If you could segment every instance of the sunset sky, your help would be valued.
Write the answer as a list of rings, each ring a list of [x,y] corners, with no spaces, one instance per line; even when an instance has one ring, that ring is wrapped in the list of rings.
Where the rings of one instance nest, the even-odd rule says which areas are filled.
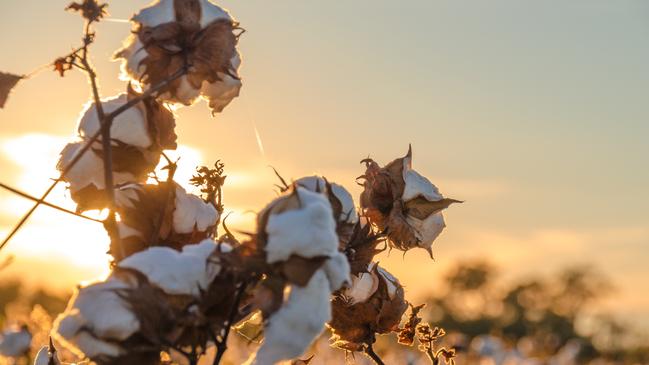
[[[274,197],[272,164],[288,179],[318,172],[360,194],[354,178],[364,172],[358,161],[370,155],[382,164],[403,155],[412,142],[415,169],[432,180],[446,196],[467,201],[446,211],[447,229],[435,243],[435,262],[424,252],[395,253],[380,260],[398,276],[414,296],[438,289],[438,277],[459,259],[485,258],[498,265],[504,277],[551,273],[571,264],[592,264],[611,279],[618,289],[604,308],[649,329],[649,58],[649,1],[555,0],[540,1],[500,0],[483,1],[443,0],[314,2],[297,0],[220,1],[248,31],[241,39],[243,89],[240,97],[214,119],[204,103],[177,110],[181,163],[179,182],[186,183],[195,165],[223,160],[229,173],[225,202],[233,226],[249,230],[258,210]],[[64,79],[49,70],[19,85],[0,114],[0,180],[39,196],[56,176],[55,165],[59,151],[75,132],[76,120],[90,94],[82,74],[70,72]],[[94,278],[107,271],[107,239],[101,225],[41,208],[0,256],[16,255],[14,265],[0,273],[0,281],[17,275],[60,290],[71,290],[73,283]],[[0,1],[0,71],[27,73],[78,46],[82,24],[79,16],[61,11],[70,0]],[[118,80],[119,64],[109,60],[131,29],[126,20],[149,0],[109,1],[112,21],[101,22],[92,56],[100,75],[102,96],[109,97],[125,91],[125,82]],[[32,203],[0,190],[0,232],[3,237]],[[62,186],[51,195],[50,201],[74,208]],[[257,145],[255,125],[264,147]]]

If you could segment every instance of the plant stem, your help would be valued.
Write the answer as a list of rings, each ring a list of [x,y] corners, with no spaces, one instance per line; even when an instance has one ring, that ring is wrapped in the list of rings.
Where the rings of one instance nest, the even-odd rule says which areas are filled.
[[[224,329],[225,332],[220,341],[216,344],[217,348],[217,353],[214,360],[213,365],[219,365],[227,349],[227,340],[233,323],[239,311],[239,305],[246,289],[248,285],[248,283],[244,281],[239,287],[234,301],[230,310],[228,320],[225,324]]]
[[[80,59],[84,69],[88,76],[92,92],[98,119],[101,123],[102,151],[102,156],[104,168],[104,187],[109,211],[106,224],[108,230],[111,237],[111,246],[110,250],[113,257],[116,261],[121,261],[125,256],[125,252],[121,242],[117,226],[115,211],[115,201],[113,167],[111,139],[111,133],[112,119],[106,119],[100,96],[96,73],[88,59],[88,47],[92,40],[91,29],[91,21],[86,23],[84,38],[84,45]]]
[[[385,365],[385,364],[380,357],[376,353],[373,348],[373,344],[368,344],[365,348],[365,354],[369,357],[374,361],[376,365]]]
[[[42,205],[58,210],[62,212],[82,218],[88,220],[100,223],[104,223],[101,220],[89,217],[75,212],[59,206],[45,201],[43,200]],[[7,185],[3,183],[0,183],[0,188],[3,188],[15,194],[27,199],[34,201],[39,201],[39,199],[19,190]]]

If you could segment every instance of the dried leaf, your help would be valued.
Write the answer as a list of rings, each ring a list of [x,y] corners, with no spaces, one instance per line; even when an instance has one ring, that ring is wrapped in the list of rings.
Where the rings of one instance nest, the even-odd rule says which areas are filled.
[[[22,76],[6,73],[0,72],[0,109],[4,107],[9,95],[12,90],[20,80],[24,78],[24,76]]]
[[[420,196],[405,203],[405,214],[416,218],[421,220],[425,219],[431,215],[447,208],[452,204],[457,203],[462,203],[462,201],[451,199],[446,198],[436,201],[429,201],[423,197]]]
[[[419,317],[419,313],[425,305],[425,303],[415,307],[410,304],[411,311],[407,321],[403,328],[399,331],[398,338],[398,343],[405,345],[410,346],[414,343],[414,337],[415,339],[417,325],[423,320]]]

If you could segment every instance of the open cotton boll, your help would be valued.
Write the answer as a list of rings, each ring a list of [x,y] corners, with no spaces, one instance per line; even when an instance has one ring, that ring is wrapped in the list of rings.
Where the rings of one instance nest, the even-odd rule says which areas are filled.
[[[293,359],[303,354],[324,329],[325,323],[331,319],[330,290],[330,285],[324,272],[321,268],[312,277],[306,287],[292,286],[286,303],[270,317],[268,326],[266,327],[264,341],[257,353],[248,360],[247,364],[254,365],[271,365],[283,360]]]
[[[166,23],[177,21],[175,4],[177,0],[158,0],[149,6],[140,10],[140,12],[134,16],[132,20],[148,27],[154,27]],[[223,19],[230,20],[232,19],[226,10],[207,0],[198,0],[201,16],[199,25],[203,28],[216,20]]]
[[[88,150],[70,170],[65,175],[65,181],[70,184],[70,189],[73,193],[86,187],[93,186],[100,190],[104,189],[103,159],[91,150]],[[61,154],[57,169],[62,172],[83,148],[86,142],[80,141],[66,145]],[[127,172],[114,172],[113,177],[116,185],[134,181],[136,177],[132,174]]]
[[[111,139],[119,141],[129,145],[141,148],[148,148],[152,143],[149,133],[146,117],[140,108],[133,107],[128,109],[116,117],[113,121],[111,127]],[[80,135],[84,138],[90,138],[100,130],[100,122],[98,117],[95,103],[90,103],[83,113],[79,122],[78,130]],[[104,113],[111,113],[128,102],[128,97],[125,93],[115,97],[103,100],[101,103]]]
[[[139,23],[144,26],[149,27],[154,27],[166,23],[176,21],[174,4],[175,0],[159,0],[140,10],[132,19],[132,21]]]
[[[350,272],[350,267],[349,262],[346,256],[342,253],[338,252],[326,261],[323,267],[324,269],[330,284],[330,289],[332,292],[340,289],[343,285],[351,283]]]
[[[213,22],[217,20],[234,20],[231,16],[226,10],[215,4],[211,1],[207,0],[199,0],[201,8],[201,27],[204,28]]]
[[[404,176],[405,186],[402,198],[404,201],[408,201],[420,196],[424,197],[427,201],[438,201],[443,199],[443,197],[440,193],[437,187],[433,184],[425,177],[414,170],[410,169],[408,170],[404,170]]]
[[[268,235],[268,240],[265,247],[268,264],[287,260],[292,255],[297,255],[306,258],[312,258],[318,256],[332,256],[337,253],[338,239],[336,232],[336,225],[333,218],[331,207],[328,201],[323,195],[311,192],[298,186],[295,192],[299,201],[299,208],[276,214],[270,214],[265,230]],[[287,197],[280,197],[268,207],[271,207],[276,202]]]
[[[350,305],[365,302],[378,290],[379,280],[373,269],[374,263],[371,263],[368,272],[363,272],[358,275],[353,275],[351,279],[352,281],[350,287],[343,292],[343,296],[347,299]]]
[[[212,112],[214,114],[222,112],[225,107],[228,106],[233,99],[239,96],[242,85],[241,80],[236,79],[229,75],[223,75],[222,80],[212,83],[204,82],[201,90],[200,90],[202,98],[207,101]]]
[[[206,290],[220,271],[220,265],[213,262],[208,262],[210,257],[219,246],[224,253],[232,249],[226,244],[217,245],[213,240],[205,240],[199,244],[184,246],[182,253],[167,247],[153,247],[129,256],[118,264],[119,267],[133,269],[145,275],[152,284],[158,287],[168,294],[175,295],[187,295],[200,296],[201,290]]]
[[[328,191],[327,182],[323,177],[317,176],[306,176],[295,181],[296,184],[305,188],[313,192],[320,192],[329,195],[329,193],[339,202],[342,208],[339,215],[338,220],[345,223],[354,224],[358,221],[358,216],[352,195],[341,185],[334,183],[328,183],[331,188],[331,192]]]
[[[10,328],[4,331],[0,340],[0,355],[8,357],[20,357],[25,355],[30,349],[32,338],[31,334],[26,326],[22,326],[20,327]]]
[[[202,200],[200,197],[187,193],[182,187],[178,186],[176,190],[175,205],[175,209],[173,213],[173,228],[176,233],[189,234],[196,231],[203,232],[216,225],[219,218],[219,213],[213,205]]]
[[[109,342],[125,340],[139,330],[140,323],[128,306],[118,294],[119,290],[130,289],[131,285],[112,275],[105,281],[78,288],[69,303],[67,308],[54,322],[53,336],[65,346],[76,353],[91,357],[102,355],[111,356],[118,356],[124,353],[123,348]]]
[[[149,55],[139,37],[133,33],[125,40],[123,48],[113,57],[116,59],[122,59],[120,79],[127,81],[132,81],[137,84],[139,84],[137,81],[141,78],[146,67],[141,62]]]
[[[390,273],[381,267],[379,265],[378,270],[378,272],[384,280],[386,284],[389,298],[394,300],[394,298],[397,293],[398,286],[400,286],[400,284],[397,278],[395,277]]]
[[[425,219],[421,220],[415,217],[409,216],[406,217],[407,222],[413,227],[419,241],[417,246],[429,249],[438,236],[440,235],[446,226],[442,212],[438,212],[433,214],[432,214]]]

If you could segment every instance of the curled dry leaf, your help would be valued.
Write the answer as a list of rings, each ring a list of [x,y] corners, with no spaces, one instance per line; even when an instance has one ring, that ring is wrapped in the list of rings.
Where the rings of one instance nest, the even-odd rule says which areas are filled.
[[[12,90],[20,80],[25,77],[8,73],[0,72],[0,108],[4,108],[9,95]]]
[[[386,231],[391,246],[403,251],[418,247],[425,249],[432,256],[432,244],[445,227],[442,211],[454,203],[462,203],[457,200],[444,198],[430,181],[411,168],[412,152],[410,148],[406,157],[397,159],[382,168],[374,161],[368,158],[362,161],[366,166],[366,172],[362,177],[364,190],[361,196],[361,206],[364,214],[372,224],[382,231]]]

